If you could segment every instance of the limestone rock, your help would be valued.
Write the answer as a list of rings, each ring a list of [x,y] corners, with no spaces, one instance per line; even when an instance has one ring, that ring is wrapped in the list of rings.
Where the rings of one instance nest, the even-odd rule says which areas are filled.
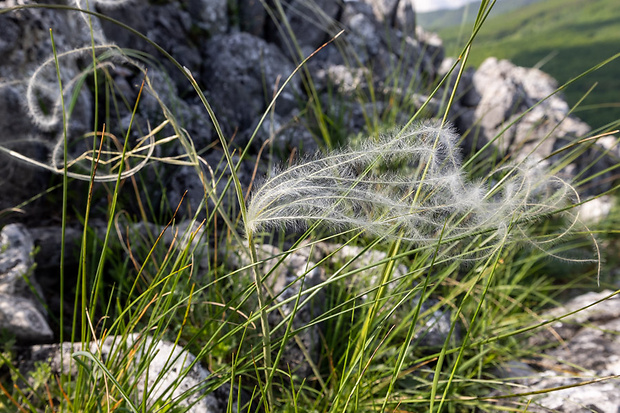
[[[445,52],[442,39],[435,33],[429,32],[418,26],[415,29],[415,37],[420,46],[423,51],[423,56],[431,61],[432,66],[434,70],[432,73],[436,74],[438,70],[443,62],[445,56]]]
[[[390,61],[391,52],[382,46],[385,42],[385,27],[380,23],[376,19],[374,10],[370,5],[359,2],[354,2],[345,4],[341,19],[341,23],[347,31],[345,34],[345,39],[349,44],[350,49],[348,51],[353,56],[359,59],[360,65],[369,69],[374,73],[379,76],[383,73],[387,73],[388,68],[387,65],[394,62]],[[381,68],[381,72],[377,71]]]
[[[56,69],[53,63],[53,51],[50,36],[52,28],[62,78],[66,87],[65,98],[69,98],[74,91],[71,83],[84,68],[79,60],[79,53],[70,53],[73,49],[90,44],[90,34],[84,20],[74,12],[40,8],[31,8],[0,14],[1,37],[0,46],[2,60],[0,64],[0,129],[4,131],[0,138],[0,145],[37,162],[46,162],[62,130],[62,125]],[[17,160],[0,151],[0,187],[2,191],[0,198],[0,210],[14,207],[44,190],[49,182],[49,173],[39,168]],[[76,94],[77,100],[72,115],[68,120],[68,133],[73,136],[84,132],[86,127],[92,125],[92,95],[83,88]],[[0,8],[15,6],[18,1],[0,1]],[[36,213],[40,202],[28,205],[27,210]]]
[[[440,350],[444,345],[449,336],[452,343],[460,343],[462,339],[462,332],[461,323],[457,320],[453,322],[457,323],[451,335],[453,310],[447,306],[440,303],[440,301],[434,298],[427,298],[422,304],[420,310],[420,318],[422,322],[422,326],[415,332],[414,339],[414,343],[420,346],[428,348],[432,350]],[[412,300],[411,307],[415,307],[418,303],[419,297],[415,300]]]
[[[236,131],[243,131],[250,127],[263,113],[276,91],[295,68],[292,64],[276,46],[247,33],[236,33],[228,35],[217,35],[203,46],[204,64],[201,76],[206,86],[207,95],[211,101],[215,112],[226,133],[230,136]],[[298,79],[293,79],[280,96],[275,107],[276,114],[285,115],[297,107],[296,98],[299,94]]]
[[[0,294],[0,328],[8,330],[10,334],[14,335],[17,340],[21,342],[43,342],[50,341],[53,337],[53,333],[48,324],[46,319],[32,300],[17,296],[13,296],[5,294]]]
[[[274,148],[274,152],[281,158],[287,157],[290,154],[313,154],[319,151],[317,140],[313,135],[300,121],[296,116],[291,119],[275,114],[264,120],[255,139],[257,143],[263,143],[269,140],[269,145]],[[266,158],[269,155],[263,154]],[[253,126],[250,131],[254,130]]]
[[[190,0],[188,6],[188,10],[191,15],[192,20],[195,25],[202,30],[206,31],[209,35],[213,35],[227,32],[229,23],[228,18],[228,7],[227,0]]]
[[[396,10],[394,22],[395,27],[407,33],[416,32],[417,28],[416,21],[416,16],[414,4],[414,0],[399,0]]]
[[[120,368],[128,369],[129,382],[125,384],[127,392],[136,393],[137,398],[141,403],[147,393],[147,406],[152,406],[155,401],[163,400],[176,406],[186,408],[189,413],[218,413],[226,411],[228,392],[205,394],[202,388],[211,373],[197,362],[195,356],[180,346],[164,340],[158,340],[133,333],[126,337],[120,336],[110,336],[102,342],[92,342],[87,344],[66,342],[58,344],[35,345],[21,351],[20,369],[26,377],[28,371],[33,370],[36,362],[48,363],[53,374],[65,374],[76,375],[78,366],[73,358],[76,351],[87,351],[103,363],[108,365],[125,361],[127,365]],[[146,370],[140,371],[140,366],[148,362],[148,377]],[[78,356],[86,364],[91,363],[87,357]],[[127,357],[133,357],[131,361],[127,363]]]
[[[377,286],[380,281],[381,274],[380,270],[388,258],[388,254],[383,251],[372,249],[366,250],[362,247],[324,243],[320,243],[315,246],[315,255],[314,260],[320,261],[329,256],[331,262],[342,264],[347,263],[346,272],[352,272],[351,276],[347,278],[348,283],[355,286],[355,291],[362,293]],[[405,265],[401,264],[394,267],[392,278],[399,278],[404,277],[408,270]],[[388,284],[387,286],[388,290],[392,290],[394,285]],[[362,297],[366,297],[365,293]]]
[[[287,324],[281,324],[285,317],[292,316],[292,330],[296,335],[285,350],[281,359],[281,364],[299,376],[304,378],[309,376],[313,373],[311,363],[317,365],[320,351],[320,343],[319,324],[312,323],[323,311],[324,291],[318,290],[311,296],[303,294],[304,290],[314,287],[326,279],[324,270],[309,259],[307,249],[295,252],[288,257],[284,265],[277,271],[271,286],[272,291],[277,297],[277,301],[281,302],[288,299],[292,300],[282,306],[282,312],[270,312],[269,321],[274,327],[280,324],[279,329],[273,331],[275,337],[281,336]],[[295,306],[295,300],[300,295],[300,305],[294,314]]]
[[[382,23],[411,34],[415,33],[416,26],[415,13],[412,0],[361,0],[371,6],[377,20]]]
[[[251,34],[258,37],[263,37],[268,16],[263,4],[260,0],[237,0],[237,19],[240,30]]]
[[[286,0],[281,3],[295,39],[292,39],[286,28],[281,32],[274,27],[271,33],[265,33],[267,38],[273,37],[280,48],[286,55],[296,60],[302,55],[306,56],[327,41],[337,32],[337,25],[336,18],[341,8],[340,2],[331,0]],[[273,7],[275,16],[280,17],[277,8]]]
[[[526,110],[553,93],[557,87],[555,80],[540,70],[518,67],[508,61],[489,58],[483,62],[473,76],[473,88],[479,99],[475,111],[475,118],[480,120],[480,133],[488,141],[492,139],[514,120]],[[565,101],[558,96],[552,96],[529,113],[514,127],[505,132],[497,143],[502,152],[519,151],[525,156],[528,148],[539,143],[541,138],[568,114],[569,108]],[[586,125],[572,118],[560,127],[555,136],[582,136],[590,130]]]
[[[620,299],[617,295],[596,305],[591,306],[597,301],[611,294],[610,290],[605,290],[599,293],[591,292],[578,296],[561,306],[548,311],[545,315],[546,320],[568,313],[580,310],[571,316],[553,323],[551,326],[556,334],[564,340],[569,340],[588,323],[604,323],[615,319],[620,318]],[[529,345],[533,346],[537,346],[549,341],[557,340],[555,335],[550,335],[548,331],[544,330],[529,339]]]
[[[33,243],[31,235],[23,225],[17,224],[10,224],[1,229],[0,236],[0,293],[11,295],[29,296],[32,292],[28,284],[31,283],[36,286],[32,276],[34,261],[32,256],[33,252]]]
[[[194,0],[187,6],[193,13],[185,9],[181,2],[164,2],[153,4],[146,0],[137,0],[122,3],[113,8],[105,8],[101,10],[104,14],[128,25],[156,43],[170,54],[181,64],[193,72],[197,72],[200,68],[201,58],[199,49],[195,42],[191,32],[194,25],[211,28],[215,33],[221,30],[220,25],[225,23],[216,22],[217,26],[212,26],[212,22],[203,20],[212,20],[222,13],[218,8],[218,1],[211,2],[207,1]],[[165,58],[150,44],[145,40],[109,21],[102,21],[103,32],[106,38],[122,47],[141,50],[153,56],[166,70],[181,93],[189,93],[193,91],[192,87],[183,74]]]
[[[402,30],[387,21],[403,1],[367,1],[345,2],[338,22],[345,32],[336,42],[340,46],[330,45],[309,62],[309,71],[315,75],[317,89],[321,92],[321,102],[329,117],[341,121],[349,134],[361,133],[370,119],[384,119],[383,113],[386,108],[392,109],[389,121],[396,125],[406,123],[418,107],[418,95],[428,88],[427,79],[435,79],[439,64],[434,60],[443,58],[443,47],[439,38],[420,30]],[[394,102],[398,102],[399,112],[394,111]],[[364,108],[365,103],[375,107]]]
[[[600,223],[609,215],[616,203],[614,199],[611,195],[604,195],[604,196],[591,200],[581,206],[579,210],[580,214],[579,216],[582,221],[586,223]]]
[[[53,339],[53,333],[46,320],[44,305],[44,298],[40,287],[34,278],[33,241],[26,228],[18,224],[11,224],[4,227],[0,233],[0,328],[5,328],[19,340],[26,342],[44,342]]]
[[[455,122],[462,131],[469,131],[469,142],[465,144],[470,147],[475,146],[479,148],[499,135],[494,145],[504,154],[510,154],[514,159],[521,160],[527,157],[538,160],[551,156],[546,162],[552,164],[560,159],[565,154],[555,152],[579,139],[588,137],[591,127],[569,113],[570,108],[564,99],[556,93],[557,83],[552,77],[537,69],[519,67],[506,60],[488,58],[480,66],[471,79],[471,88],[460,102],[464,105],[473,105],[470,113],[465,113]],[[602,172],[616,163],[619,152],[614,140],[612,136],[596,143],[590,142],[584,146],[585,152],[576,160],[562,171],[561,176],[568,180],[579,174],[582,178]],[[581,190],[584,194],[596,193],[611,188],[610,180],[611,174],[607,171]],[[466,83],[463,87],[470,88]],[[476,139],[476,145],[471,141]]]
[[[508,381],[514,384],[516,376],[522,376],[518,381],[526,385],[528,392],[589,382],[589,384],[534,395],[524,396],[520,402],[529,402],[528,411],[539,412],[557,411],[574,413],[586,411],[615,412],[620,404],[620,396],[617,379],[609,377],[620,374],[620,300],[616,294],[610,298],[612,291],[606,290],[598,293],[592,292],[576,297],[560,307],[551,310],[543,316],[547,319],[554,318],[574,311],[581,310],[572,315],[550,324],[553,334],[547,329],[541,329],[528,340],[528,347],[539,346],[546,349],[541,352],[541,357],[534,366],[536,369],[520,366],[516,375],[508,373],[511,377]]]
[[[29,228],[28,230],[32,237],[34,244],[39,250],[34,258],[36,262],[38,270],[42,269],[46,270],[58,267],[60,263],[62,242],[62,226],[47,226],[43,227],[37,227]],[[65,243],[67,254],[65,258],[70,265],[78,262],[73,253],[79,246],[82,238],[82,231],[73,227],[66,227],[65,232]],[[91,221],[91,228],[93,226]]]

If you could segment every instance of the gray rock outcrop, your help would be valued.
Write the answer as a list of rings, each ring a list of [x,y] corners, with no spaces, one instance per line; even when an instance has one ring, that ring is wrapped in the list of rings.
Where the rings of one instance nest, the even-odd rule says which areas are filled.
[[[52,340],[53,333],[46,319],[45,298],[34,276],[34,261],[33,257],[34,249],[32,237],[24,226],[17,224],[11,224],[4,227],[0,233],[0,329],[5,329],[20,342],[46,342]]]
[[[363,133],[370,123],[380,121],[403,125],[427,99],[426,94],[447,70],[452,61],[445,60],[440,38],[417,27],[411,0],[369,0],[349,2],[287,0],[281,6],[252,0],[168,2],[153,4],[143,0],[137,2],[95,2],[98,11],[133,27],[161,46],[190,71],[208,96],[226,136],[242,148],[253,134],[260,118],[277,90],[299,62],[344,28],[344,35],[318,53],[302,69],[313,81],[302,81],[301,73],[283,90],[267,123],[260,127],[251,152],[255,152],[269,139],[275,150],[265,155],[266,163],[274,156],[286,159],[296,147],[312,153],[322,142],[331,147],[346,137],[330,135],[329,121],[339,124],[350,134]],[[466,135],[465,146],[479,147],[501,135],[494,145],[502,153],[511,152],[517,159],[531,153],[542,159],[590,132],[589,127],[569,114],[568,104],[555,91],[558,84],[541,70],[521,68],[503,60],[489,59],[475,71],[466,71],[451,115],[458,129]],[[27,80],[45,59],[52,58],[48,27],[55,29],[55,43],[60,53],[92,44],[87,21],[74,12],[29,8],[0,16],[5,33],[0,48],[6,58],[0,66],[0,108],[12,116],[0,119],[3,130],[11,131],[0,144],[38,162],[59,158],[60,121],[53,64],[39,73],[35,87],[41,102],[25,101]],[[144,60],[161,98],[179,120],[198,151],[212,146],[215,132],[185,75],[145,40],[108,21],[93,19],[95,42],[110,42],[151,53],[156,62]],[[0,199],[0,209],[11,208],[44,188],[46,173],[2,153],[2,187],[13,195]],[[619,159],[613,136],[587,143],[590,149],[562,172],[570,178],[586,169],[591,176],[603,171]],[[162,190],[178,201],[185,188],[191,188],[192,209],[205,195],[205,184],[182,167],[169,167],[159,174],[167,176]],[[93,128],[92,91],[82,86],[69,125],[72,140]],[[118,94],[134,100],[142,74],[134,68],[109,64]],[[145,95],[135,120],[143,130],[164,119],[159,103]],[[67,80],[72,79],[89,65],[87,53],[81,57],[71,54],[60,61]],[[610,187],[613,176],[607,171],[584,189],[590,194]],[[109,130],[119,135],[129,124],[131,111],[122,109],[120,126],[107,124]],[[443,104],[436,96],[426,107],[425,116],[439,116]],[[318,99],[322,113],[300,120],[300,115],[316,110],[306,102]],[[187,148],[167,146],[159,156],[180,156]],[[291,34],[283,23],[272,21],[285,15],[298,45],[292,44]],[[209,166],[218,165],[222,159],[209,152]],[[248,186],[252,176],[242,174],[244,186]],[[46,114],[40,102],[54,109]],[[550,157],[550,164],[561,157],[562,153]],[[15,5],[12,0],[0,3],[4,6]]]
[[[516,398],[517,403],[525,402],[529,404],[528,411],[539,412],[559,411],[569,413],[575,413],[587,411],[606,412],[616,412],[620,403],[620,383],[618,379],[620,368],[620,297],[608,289],[597,293],[593,292],[578,296],[563,305],[544,314],[544,319],[550,320],[572,312],[576,313],[552,323],[528,339],[528,348],[541,348],[540,358],[531,366],[526,363],[510,364],[499,373],[508,382],[519,383],[522,387],[516,391],[514,387],[508,388],[508,392],[532,392],[546,390],[553,390],[546,393]],[[567,386],[558,390],[554,388]]]
[[[485,143],[502,134],[496,145],[502,153],[516,153],[523,157],[529,155],[541,142],[543,138],[552,132],[554,139],[544,142],[545,147],[536,149],[538,154],[542,150],[545,155],[550,153],[555,139],[567,139],[586,136],[590,129],[586,124],[573,117],[568,117],[570,107],[561,97],[556,94],[557,84],[555,80],[541,70],[519,67],[507,61],[490,58],[483,62],[475,72],[472,79],[472,88],[467,95],[466,102],[474,107],[472,117],[464,121],[463,129],[473,128]],[[507,127],[515,121],[514,127]]]
[[[102,341],[85,344],[68,342],[56,344],[35,345],[21,350],[20,355],[21,360],[20,369],[24,377],[29,377],[28,373],[36,368],[37,363],[46,363],[50,368],[50,372],[55,375],[64,374],[76,376],[78,372],[77,358],[87,365],[91,363],[89,357],[74,354],[80,351],[86,351],[110,369],[121,368],[127,371],[122,376],[126,378],[125,391],[130,394],[136,393],[136,400],[142,404],[146,393],[146,404],[150,409],[154,402],[166,401],[167,405],[185,408],[188,413],[218,413],[226,411],[228,403],[228,391],[206,394],[203,387],[211,373],[197,361],[195,356],[180,346],[166,340],[156,340],[148,336],[144,337],[137,334],[126,336],[111,336]],[[142,368],[148,363],[148,369]]]
[[[342,5],[332,0],[286,0],[282,2],[282,10],[276,6],[272,7],[272,15],[280,17],[280,23],[272,22],[272,28],[264,34],[266,39],[273,39],[283,52],[293,59],[297,59],[301,56],[306,56],[327,41],[335,32],[337,25],[337,16],[341,11]],[[290,24],[282,24],[282,11]]]
[[[396,28],[403,31],[412,33],[415,32],[416,26],[414,5],[413,0],[365,0],[363,1],[371,5],[376,17],[378,21],[385,24]]]
[[[502,156],[509,153],[513,159],[520,160],[526,158],[544,160],[551,166],[565,155],[560,149],[589,136],[591,128],[581,120],[571,115],[569,106],[557,91],[558,85],[554,79],[538,69],[519,67],[506,60],[487,58],[475,72],[467,74],[459,87],[460,99],[455,108],[455,124],[463,131],[467,131],[466,147],[478,149],[491,141]],[[613,177],[611,172],[604,172],[620,159],[620,151],[613,136],[582,144],[583,153],[561,172],[569,181],[576,176],[586,177],[600,174],[595,181],[580,190],[583,194],[596,194],[611,188]]]
[[[12,13],[0,14],[1,37],[0,46],[0,128],[3,132],[0,136],[0,146],[5,149],[0,152],[0,209],[13,208],[46,189],[49,182],[49,173],[41,168],[8,155],[6,150],[11,150],[37,162],[47,162],[62,133],[62,115],[56,70],[53,61],[50,28],[53,28],[54,42],[57,50],[60,68],[65,86],[64,98],[68,100],[74,90],[72,86],[83,68],[79,61],[80,53],[71,51],[90,44],[90,35],[84,20],[74,12],[40,8],[20,10]],[[68,125],[68,134],[82,134],[92,127],[92,95],[86,90],[80,90],[76,97],[76,104]],[[15,6],[17,1],[0,1],[0,8]],[[39,207],[33,214],[42,214]],[[41,200],[30,205],[40,206]]]
[[[205,43],[202,52],[204,61],[201,77],[207,83],[207,92],[218,118],[228,135],[232,135],[236,131],[246,131],[263,114],[274,95],[295,68],[288,58],[273,44],[250,34],[243,32],[216,36]],[[296,106],[296,100],[301,98],[299,86],[299,78],[294,78],[291,84],[286,87],[275,105],[275,113],[282,115],[289,114]]]

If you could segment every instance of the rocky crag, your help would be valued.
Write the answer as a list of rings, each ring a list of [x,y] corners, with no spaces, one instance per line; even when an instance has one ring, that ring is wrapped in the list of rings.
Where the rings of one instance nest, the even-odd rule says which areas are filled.
[[[9,331],[21,345],[39,344],[27,349],[24,367],[37,358],[55,361],[59,353],[70,350],[70,344],[52,344],[56,338],[45,313],[62,305],[53,294],[60,247],[58,197],[44,193],[64,166],[65,136],[72,142],[67,152],[75,178],[88,177],[85,136],[107,115],[96,111],[94,91],[77,80],[92,66],[92,52],[101,59],[101,68],[116,86],[109,93],[133,102],[146,70],[150,80],[134,117],[131,104],[117,109],[107,131],[118,137],[132,124],[132,140],[155,139],[148,131],[159,126],[177,138],[164,144],[145,148],[151,158],[168,162],[143,162],[141,157],[130,166],[150,177],[164,177],[148,192],[157,200],[166,194],[170,206],[178,204],[186,191],[185,210],[194,211],[205,197],[206,188],[196,169],[213,178],[213,185],[223,192],[226,179],[214,179],[227,173],[217,147],[216,131],[185,73],[156,48],[157,44],[191,74],[209,101],[225,136],[233,138],[236,149],[251,143],[246,157],[240,158],[239,177],[245,189],[254,180],[257,154],[268,147],[256,168],[263,173],[271,162],[288,158],[297,151],[308,152],[337,146],[346,137],[335,134],[343,130],[352,136],[371,133],[380,125],[406,123],[420,108],[424,117],[442,117],[459,68],[455,59],[445,56],[440,38],[417,27],[411,0],[368,0],[337,2],[330,0],[288,0],[282,3],[250,0],[124,1],[92,1],[89,6],[102,17],[60,8],[31,7],[37,3],[0,1],[0,57],[0,158],[0,211],[3,221],[0,255],[0,327]],[[527,156],[552,163],[561,157],[558,150],[590,134],[591,128],[570,114],[570,108],[556,91],[557,83],[540,70],[518,67],[508,62],[490,58],[476,70],[465,70],[448,117],[461,134],[465,153],[491,145],[486,150],[518,159]],[[590,330],[576,328],[561,336],[565,345],[548,353],[589,351],[579,345],[604,347],[580,374],[619,375],[613,338],[604,335],[620,319],[613,308],[609,315],[586,320],[598,337],[594,343],[581,337]],[[584,195],[611,189],[613,175],[605,171],[619,159],[615,139],[611,136],[587,143],[583,153],[560,171],[566,177],[594,177],[583,190]],[[590,404],[574,392],[540,401],[540,406],[578,412],[581,405],[600,412],[620,404],[614,381],[583,388],[603,394]],[[283,288],[309,263],[322,259],[298,253],[277,284]],[[228,391],[195,404],[194,411],[223,412]],[[70,112],[62,113],[52,50],[55,45],[65,89],[61,96],[72,103]],[[521,365],[529,384],[544,387],[549,375]],[[270,100],[303,60],[331,40],[293,76],[271,107]],[[201,154],[204,163],[174,162],[186,155],[187,144]],[[82,233],[77,225],[66,228],[69,242],[78,242]],[[316,329],[302,338],[307,349],[316,350]],[[431,336],[448,330],[444,309]],[[210,373],[194,364],[196,382],[186,383],[189,389]],[[169,343],[160,343],[163,351],[176,354],[185,351]],[[99,172],[102,181],[113,177],[113,169]],[[446,75],[447,79],[432,98],[428,95]],[[180,126],[171,125],[167,111],[172,111]],[[318,271],[307,286],[317,284],[323,275]],[[293,352],[284,356],[291,362],[302,357]],[[561,383],[572,383],[580,378],[576,373]],[[122,55],[117,47],[140,51]],[[104,224],[94,222],[94,232],[104,230]],[[62,363],[51,363],[56,371],[63,371]],[[141,38],[118,21],[144,34]],[[506,369],[500,376],[516,377]],[[442,344],[442,336],[432,338]]]

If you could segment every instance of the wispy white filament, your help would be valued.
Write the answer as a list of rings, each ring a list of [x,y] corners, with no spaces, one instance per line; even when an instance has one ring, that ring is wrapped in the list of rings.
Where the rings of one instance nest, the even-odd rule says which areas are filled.
[[[549,174],[539,165],[522,164],[499,169],[484,182],[474,182],[465,178],[457,145],[458,136],[449,128],[442,128],[428,124],[419,124],[407,130],[386,135],[375,141],[369,141],[357,148],[352,148],[313,158],[286,169],[276,170],[272,176],[257,186],[248,203],[246,230],[253,233],[274,228],[303,229],[317,222],[333,230],[360,229],[371,235],[391,239],[398,237],[419,245],[432,245],[440,239],[447,241],[483,234],[491,239],[487,244],[504,239],[509,228],[523,231],[530,221],[563,208],[574,193],[569,184]]]

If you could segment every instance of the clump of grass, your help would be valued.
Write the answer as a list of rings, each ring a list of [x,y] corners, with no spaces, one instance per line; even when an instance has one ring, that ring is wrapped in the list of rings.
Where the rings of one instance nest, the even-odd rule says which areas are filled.
[[[419,122],[341,150],[315,155],[259,181],[246,204],[228,138],[223,135],[213,111],[188,70],[163,51],[194,86],[214,124],[230,175],[226,188],[235,188],[240,213],[220,207],[223,198],[231,194],[214,192],[221,175],[208,180],[197,166],[203,161],[174,115],[153,91],[165,120],[140,137],[136,147],[107,152],[98,148],[101,141],[94,140],[92,150],[69,160],[66,137],[58,141],[52,170],[67,177],[75,159],[87,167],[74,177],[95,182],[113,181],[109,221],[104,242],[88,248],[84,240],[71,336],[86,341],[136,333],[185,345],[212,373],[205,383],[174,400],[140,400],[139,392],[155,394],[151,389],[138,389],[127,371],[148,371],[148,354],[139,362],[129,358],[105,358],[96,351],[76,354],[77,376],[61,375],[42,396],[35,391],[42,384],[5,391],[0,396],[0,405],[35,411],[79,411],[145,411],[153,406],[184,410],[183,401],[212,391],[226,383],[249,391],[265,411],[420,411],[492,409],[486,391],[495,383],[486,379],[488,371],[502,360],[527,353],[516,334],[548,324],[531,322],[559,287],[553,287],[544,257],[559,256],[573,244],[558,245],[580,228],[577,214],[570,208],[580,201],[573,187],[536,162],[501,164],[479,178],[470,178],[470,169],[479,166],[462,160],[458,148],[459,136],[443,123]],[[213,207],[199,225],[196,218],[168,245],[163,245],[163,232],[175,230],[174,217],[157,238],[157,230],[142,243],[123,240],[126,256],[110,253],[112,223],[120,221],[113,211],[121,211],[122,180],[139,178],[146,161],[194,165]],[[317,246],[311,230],[282,253],[258,260],[256,243],[286,243],[275,235],[281,228],[296,231],[324,226],[346,243],[360,247],[353,258],[339,258],[337,245],[314,266],[308,265],[291,284],[303,284],[308,273],[320,265],[328,274],[325,280],[290,296],[274,297],[269,289],[277,267],[285,265],[306,237],[311,250]],[[301,377],[278,363],[288,346],[305,346],[297,335],[316,325],[323,325],[321,350],[310,377]],[[33,88],[46,95],[52,112],[42,114],[42,128],[66,127],[67,117],[61,122],[62,97],[77,96],[68,89],[82,84],[79,79],[51,88],[51,68],[59,72],[63,54],[45,63],[47,75],[32,80]],[[115,64],[130,64],[145,76],[145,88],[155,90],[148,75],[132,53],[112,46],[108,51],[92,45],[93,71],[112,83],[105,70]],[[422,348],[420,340],[438,309],[449,315],[449,331],[442,348]],[[295,329],[292,319],[319,291],[327,296],[325,305],[307,325]],[[244,249],[251,260],[239,269],[228,268],[211,249]],[[179,142],[184,152],[180,158],[155,158],[155,147]],[[241,397],[231,389],[226,411],[257,411],[256,405],[240,403]],[[385,249],[385,258],[360,266],[352,265],[371,249]],[[197,245],[207,245],[207,267],[198,266]],[[268,316],[288,306],[277,326],[270,326]],[[483,0],[475,32],[493,4]],[[372,283],[350,281],[372,272]],[[597,271],[584,271],[578,282],[591,278]],[[538,247],[522,252],[521,241]],[[153,214],[141,209],[140,218],[146,221]],[[321,113],[320,100],[315,100],[314,116]],[[110,138],[103,130],[89,135]],[[131,157],[139,160],[133,168],[127,164]],[[549,216],[563,218],[558,226]],[[313,90],[311,76],[307,76],[308,89]],[[467,266],[459,266],[459,260],[470,260]],[[101,172],[105,160],[111,167]],[[428,311],[423,303],[434,303]]]

